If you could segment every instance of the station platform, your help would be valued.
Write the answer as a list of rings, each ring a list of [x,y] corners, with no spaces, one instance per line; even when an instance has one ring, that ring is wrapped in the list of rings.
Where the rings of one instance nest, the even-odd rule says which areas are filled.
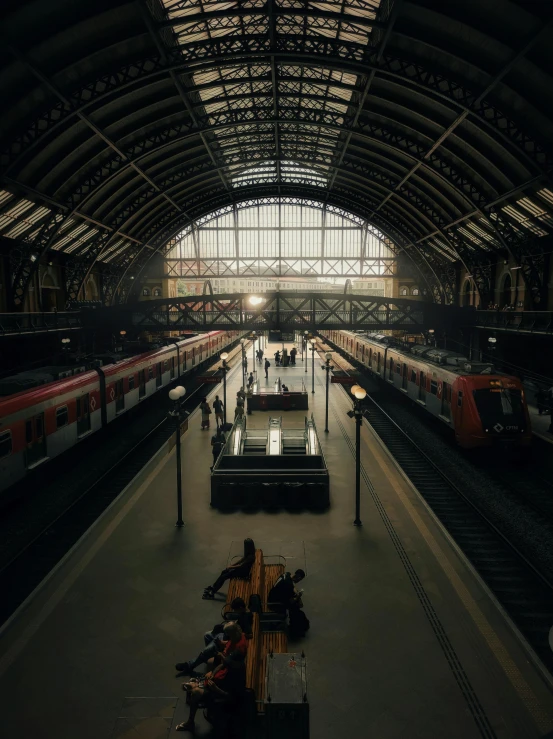
[[[362,427],[362,527],[354,527],[355,422],[346,415],[352,404],[340,386],[330,385],[329,434],[324,434],[325,374],[315,360],[315,394],[311,394],[311,356],[306,376],[303,366],[270,369],[267,383],[305,381],[330,473],[331,505],[327,512],[221,512],[210,508],[211,431],[201,431],[199,414],[194,412],[182,440],[184,528],[176,529],[175,451],[160,453],[128,487],[0,632],[0,734],[11,739],[45,736],[60,739],[170,738],[176,702],[184,696],[173,665],[194,657],[203,646],[202,634],[218,622],[227,587],[215,601],[203,601],[200,595],[249,536],[268,554],[284,554],[288,570],[306,569],[303,602],[312,626],[306,637],[288,647],[306,652],[311,739],[360,736],[378,739],[536,739],[553,733],[553,685],[472,569],[367,425]],[[234,416],[233,400],[241,380],[240,367],[228,374],[227,392],[229,420]],[[295,427],[307,412],[292,410],[282,414],[284,426]],[[266,427],[267,412],[255,412],[246,418],[248,426]],[[210,727],[198,713],[195,737],[210,737]],[[222,396],[222,385],[209,394]],[[271,358],[271,343],[264,352]]]
[[[549,432],[549,428],[551,423],[551,415],[543,413],[540,415],[536,407],[532,405],[528,405],[533,434],[539,437],[548,443],[553,444],[553,433]]]

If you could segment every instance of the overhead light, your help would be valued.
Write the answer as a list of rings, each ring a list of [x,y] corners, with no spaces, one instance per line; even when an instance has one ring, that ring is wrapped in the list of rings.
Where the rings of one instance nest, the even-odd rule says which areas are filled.
[[[516,267],[511,267],[510,270],[516,270],[521,269],[521,266],[514,266]]]
[[[249,299],[250,304],[256,306],[254,305],[259,305],[263,300],[261,297],[255,296],[251,296]]]
[[[366,397],[367,393],[365,389],[361,387],[357,387],[359,388],[355,391],[354,395],[357,400],[362,400]]]
[[[33,253],[31,253],[30,255],[30,259],[33,263],[34,262],[37,260],[37,255]]]
[[[494,344],[498,341],[497,340],[495,337],[492,337],[488,338],[488,343],[493,344]]]
[[[355,392],[360,389],[360,386],[356,384],[351,387],[350,391],[352,395],[355,395]]]
[[[227,357],[229,356],[227,352],[222,352],[224,353],[221,353],[220,357],[222,361],[224,361],[229,358]]]

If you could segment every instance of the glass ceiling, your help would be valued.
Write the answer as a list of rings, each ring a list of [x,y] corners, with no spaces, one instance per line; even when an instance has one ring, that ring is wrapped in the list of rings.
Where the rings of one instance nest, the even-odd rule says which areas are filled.
[[[250,172],[244,182],[291,182],[328,186],[330,179],[330,164],[337,159],[342,148],[340,131],[360,80],[360,75],[315,66],[271,61],[256,62],[246,59],[240,63],[227,62],[215,69],[193,71],[191,75],[192,89],[202,103],[210,125],[218,126],[232,120],[237,109],[241,111],[241,121],[249,110],[258,123],[236,129],[219,128],[213,136],[222,165],[227,165],[233,186],[245,183],[236,179],[233,166],[255,158],[275,162],[274,167],[261,166],[258,179]],[[319,40],[346,41],[358,45],[357,60],[362,59],[372,32],[370,22],[375,20],[381,0],[351,0],[339,2],[306,2],[302,0],[274,0],[274,14],[268,13],[266,0],[250,0],[235,2],[204,2],[200,0],[162,0],[168,19],[183,21],[173,26],[175,40],[185,57],[193,53],[197,45],[212,41],[231,40],[247,35],[266,39],[276,47],[292,43],[290,37],[312,38],[314,42]],[[321,165],[318,173],[300,172],[290,165],[297,159],[309,159]],[[304,13],[308,9],[316,14],[308,17]]]

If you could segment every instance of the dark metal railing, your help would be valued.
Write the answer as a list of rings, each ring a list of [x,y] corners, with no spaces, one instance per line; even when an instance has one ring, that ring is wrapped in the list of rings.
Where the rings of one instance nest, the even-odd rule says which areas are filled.
[[[553,312],[547,311],[511,311],[495,310],[493,311],[474,311],[473,316],[473,326],[478,327],[493,328],[497,330],[513,331],[523,333],[553,333]]]
[[[33,333],[58,331],[77,330],[81,328],[81,317],[79,311],[69,312],[29,313],[0,313],[0,335],[16,335]]]

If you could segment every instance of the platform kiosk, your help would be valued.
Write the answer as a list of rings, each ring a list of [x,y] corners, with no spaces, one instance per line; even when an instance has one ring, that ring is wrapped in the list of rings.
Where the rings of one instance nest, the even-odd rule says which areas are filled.
[[[243,419],[237,419],[229,433],[226,443],[213,468],[211,476],[211,505],[220,508],[260,508],[325,509],[329,504],[329,475],[325,459],[320,445],[314,419],[305,417],[304,428],[282,428],[282,418],[270,418],[267,428],[247,429]]]
[[[283,383],[279,377],[272,385],[264,385],[261,380],[257,380],[252,387],[252,391],[247,397],[247,406],[248,414],[255,410],[308,410],[308,395],[303,380],[299,380],[301,384]]]

